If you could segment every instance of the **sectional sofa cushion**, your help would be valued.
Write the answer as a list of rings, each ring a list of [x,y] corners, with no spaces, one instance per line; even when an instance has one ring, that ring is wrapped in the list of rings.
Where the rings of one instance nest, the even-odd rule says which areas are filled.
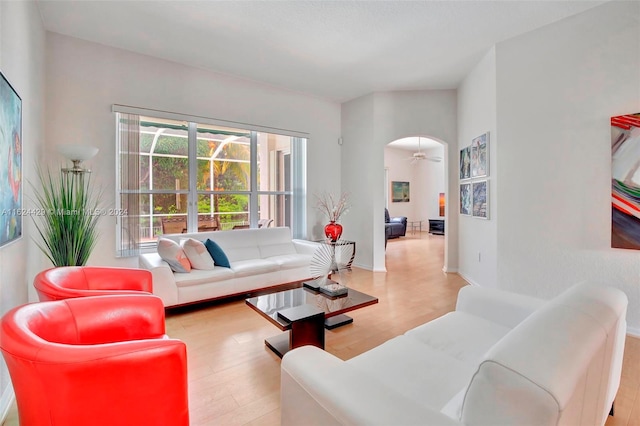
[[[181,240],[181,245],[193,269],[204,270],[212,270],[215,266],[214,260],[202,241],[191,238]]]
[[[207,239],[204,244],[210,255],[213,259],[215,265],[227,268],[230,268],[230,263],[227,256],[220,246],[216,242],[211,240],[212,239]]]
[[[167,263],[174,272],[186,273],[191,271],[191,265],[182,247],[176,242],[170,239],[160,238],[158,241],[158,253],[163,260]]]

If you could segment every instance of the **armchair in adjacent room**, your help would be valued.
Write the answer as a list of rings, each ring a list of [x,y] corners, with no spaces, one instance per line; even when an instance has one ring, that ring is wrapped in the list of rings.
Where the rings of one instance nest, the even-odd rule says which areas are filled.
[[[386,239],[398,238],[406,235],[407,221],[407,217],[403,216],[395,217],[390,217],[389,213],[387,208],[385,208],[385,235]]]
[[[28,304],[12,309],[0,321],[0,347],[7,366],[15,393],[20,424],[33,426],[54,425],[78,426],[83,425],[189,425],[187,381],[186,346],[182,341],[168,338],[165,334],[164,307],[161,299],[152,295],[133,295],[85,297]]]
[[[138,269],[106,267],[70,266],[53,268],[41,272],[34,278],[34,286],[37,291],[40,301],[60,300],[70,298],[90,296],[122,294],[138,294],[142,292],[152,294],[152,276],[149,270]]]

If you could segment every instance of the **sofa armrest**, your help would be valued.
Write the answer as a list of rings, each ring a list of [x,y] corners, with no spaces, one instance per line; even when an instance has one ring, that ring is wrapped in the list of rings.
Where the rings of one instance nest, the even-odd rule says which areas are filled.
[[[510,328],[514,327],[536,310],[544,304],[544,300],[524,295],[494,289],[484,288],[477,286],[470,285],[462,288],[459,292],[456,307],[456,311],[461,311],[484,318],[495,323],[503,325]]]
[[[391,217],[390,219],[390,223],[400,223],[404,225],[406,225],[408,220],[407,217],[401,216],[399,217]]]
[[[297,254],[304,254],[313,255],[318,247],[320,246],[320,243],[313,241],[304,240],[298,239],[293,239],[292,241],[296,250]]]
[[[178,291],[173,272],[167,263],[162,259],[158,253],[147,253],[139,255],[139,267],[150,271],[152,275],[152,280],[153,294],[157,295],[163,300],[164,306],[172,306],[178,304]]]
[[[383,425],[461,425],[457,421],[441,413],[419,405],[394,391],[357,368],[318,348],[311,346],[305,346],[288,352],[283,358],[281,366],[281,425],[309,425],[342,424]]]

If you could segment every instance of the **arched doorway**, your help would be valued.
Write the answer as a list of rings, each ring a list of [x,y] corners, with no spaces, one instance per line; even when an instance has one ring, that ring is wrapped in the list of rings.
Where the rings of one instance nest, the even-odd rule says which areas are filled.
[[[434,138],[422,135],[416,135],[393,140],[384,147],[384,201],[391,217],[406,218],[407,223],[406,232],[403,237],[398,237],[398,226],[394,224],[390,226],[385,225],[385,241],[390,238],[389,250],[400,249],[414,246],[421,250],[428,248],[438,250],[438,258],[442,258],[442,268],[446,271],[446,235],[429,234],[429,223],[445,225],[449,204],[447,200],[454,197],[449,197],[447,173],[447,144]],[[431,239],[432,246],[428,244]],[[416,241],[423,238],[426,240]]]

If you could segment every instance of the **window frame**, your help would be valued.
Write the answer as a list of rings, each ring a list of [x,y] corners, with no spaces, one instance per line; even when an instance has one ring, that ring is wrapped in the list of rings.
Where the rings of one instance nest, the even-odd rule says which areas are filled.
[[[114,104],[112,108],[116,121],[116,170],[120,170],[121,150],[119,141],[118,118],[120,114],[134,114],[146,119],[165,119],[184,122],[187,126],[188,189],[170,190],[138,189],[138,195],[150,195],[150,203],[154,194],[187,194],[187,233],[198,233],[198,199],[200,195],[228,195],[232,194],[249,195],[249,220],[251,228],[258,228],[259,201],[261,196],[291,196],[291,230],[294,238],[303,238],[306,233],[306,208],[299,208],[306,205],[306,144],[308,140],[308,133],[268,127],[248,125],[244,123],[236,123],[229,121],[133,107]],[[250,176],[249,189],[245,191],[201,191],[197,189],[198,169],[198,125],[206,125],[226,128],[230,127],[247,131],[250,136]],[[258,133],[267,133],[291,138],[288,153],[290,157],[290,190],[260,190],[258,183]],[[116,176],[116,209],[121,210],[122,197],[127,191],[122,189],[120,177]],[[153,251],[157,245],[157,240],[144,242],[138,240],[137,253]],[[120,257],[132,255],[130,250],[123,250],[120,232],[116,232],[116,255]],[[138,227],[144,218],[148,217],[153,224],[153,211],[138,213]],[[116,217],[116,225],[119,229],[122,225],[122,218]],[[149,152],[150,168],[153,152]],[[138,150],[137,156],[144,155]],[[150,209],[154,209],[151,202]]]

